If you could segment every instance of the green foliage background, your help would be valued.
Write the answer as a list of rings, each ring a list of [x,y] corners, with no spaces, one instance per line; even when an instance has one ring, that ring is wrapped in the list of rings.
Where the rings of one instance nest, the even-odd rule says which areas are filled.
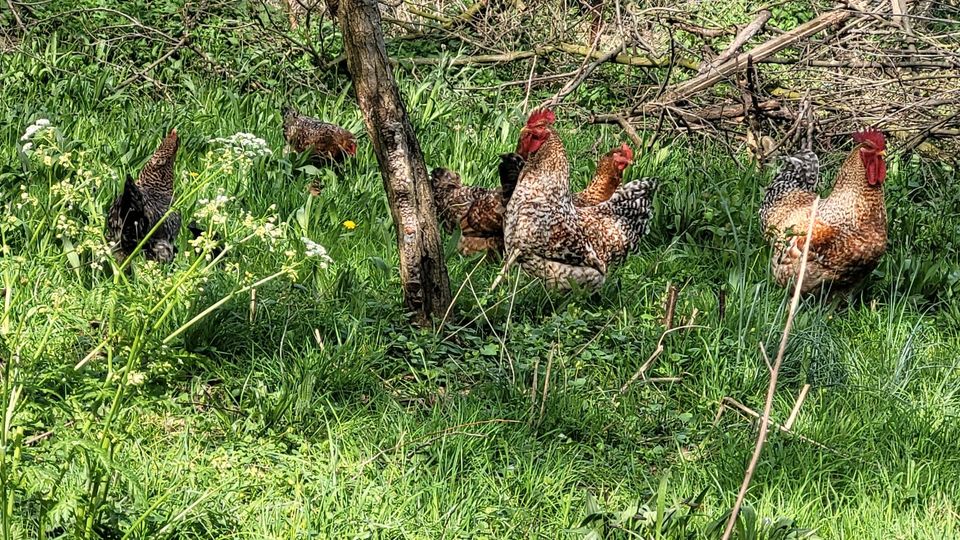
[[[0,187],[4,209],[2,273],[0,512],[3,538],[557,538],[714,538],[737,490],[756,431],[732,409],[717,415],[725,396],[759,411],[769,376],[757,344],[775,351],[785,314],[784,292],[771,284],[756,212],[768,174],[696,136],[659,140],[628,169],[628,178],[661,177],[652,234],[598,295],[548,293],[533,281],[515,277],[493,294],[486,291],[499,268],[455,255],[453,237],[445,247],[458,302],[446,325],[435,331],[413,330],[402,314],[392,226],[368,139],[341,177],[307,166],[302,156],[283,153],[280,108],[283,102],[361,133],[362,123],[346,78],[317,64],[340,53],[336,30],[326,22],[306,52],[247,29],[240,22],[283,15],[241,1],[193,12],[178,2],[40,3],[30,11],[31,31],[0,59]],[[813,386],[791,434],[771,434],[738,530],[738,538],[958,538],[958,407],[960,191],[952,165],[896,155],[894,150],[886,186],[892,244],[861,298],[847,306],[805,300],[797,320],[773,416],[784,422],[803,383]],[[469,90],[504,79],[504,70],[421,66],[396,72],[429,165],[458,169],[469,183],[493,185],[498,153],[511,149],[523,117],[523,89]],[[177,165],[178,209],[193,217],[220,193],[232,199],[201,225],[231,248],[218,261],[180,237],[181,257],[163,269],[138,260],[129,280],[97,258],[104,213],[126,174],[136,173],[171,126],[183,137]],[[598,85],[585,85],[560,112],[558,127],[573,161],[575,186],[584,185],[599,154],[623,141],[619,129],[582,123],[581,108],[621,99]],[[667,284],[680,287],[677,321],[694,327],[670,335],[648,377],[618,392],[658,345]],[[264,138],[272,154],[242,161],[211,140],[246,131]],[[23,151],[25,129],[41,117],[51,120],[43,155]],[[190,45],[138,76],[183,36],[190,20]],[[332,264],[307,254],[305,238],[327,247]],[[776,14],[784,26],[807,15],[789,4]],[[822,157],[829,176],[843,159],[842,149]],[[325,186],[319,198],[308,197],[303,186],[318,179]],[[600,77],[625,77],[619,66],[605,66]],[[557,90],[543,87],[529,97],[532,104]]]

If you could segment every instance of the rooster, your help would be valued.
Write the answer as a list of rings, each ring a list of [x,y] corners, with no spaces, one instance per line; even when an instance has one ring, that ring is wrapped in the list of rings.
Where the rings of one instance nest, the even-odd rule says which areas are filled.
[[[811,235],[808,260],[801,293],[806,293],[819,287],[833,285],[839,290],[855,286],[874,270],[886,249],[887,236],[883,184],[886,174],[884,135],[878,131],[868,130],[853,135],[856,146],[840,168],[832,192],[819,203]],[[789,158],[766,191],[760,211],[761,222],[773,249],[772,270],[778,285],[785,286],[795,278],[799,268],[819,176],[819,160],[813,152],[805,150]]]
[[[317,119],[299,114],[294,108],[286,107],[283,111],[283,135],[290,148],[297,152],[309,152],[311,163],[318,167],[332,165],[337,168],[349,157],[355,156],[357,149],[356,138],[350,131],[331,123],[323,122]],[[315,183],[310,186],[311,192],[315,195],[319,194],[321,186]]]
[[[503,250],[503,216],[507,202],[514,188],[524,160],[516,153],[502,154],[499,168],[501,188],[486,188],[470,186],[463,186],[458,175],[445,169],[435,169],[432,174],[434,191],[437,196],[438,213],[446,230],[451,233],[455,227],[460,227],[462,234],[458,246],[459,253],[464,256],[482,252],[494,252],[499,255]],[[632,162],[632,149],[624,144],[605,154],[598,163],[594,176],[586,188],[573,196],[573,204],[579,207],[597,205],[609,199],[621,182],[624,169]]]
[[[576,208],[569,186],[569,164],[562,142],[552,128],[556,116],[548,109],[533,112],[521,132],[517,153],[527,159],[506,209],[504,228],[505,249],[509,255],[505,268],[515,260],[530,274],[544,279],[549,287],[568,288],[572,282],[592,289],[602,285],[610,268],[621,261],[636,248],[640,237],[647,232],[652,214],[652,199],[655,188],[654,179],[646,179],[619,186],[610,199],[596,206]]]
[[[170,209],[173,200],[174,164],[179,145],[178,133],[173,129],[163,140],[155,152],[141,171],[136,182],[128,175],[125,180],[123,190],[111,205],[108,215],[106,237],[111,244],[115,259],[121,264],[134,250]],[[175,211],[170,213],[144,245],[144,251],[147,259],[165,263],[171,262],[176,252],[174,244],[181,225],[180,214]]]
[[[591,181],[583,191],[576,193],[573,197],[573,204],[578,207],[595,206],[609,199],[621,184],[624,170],[633,162],[633,151],[626,143],[610,151],[601,158]]]
[[[461,235],[458,245],[458,250],[463,256],[486,252],[501,254],[503,247],[503,217],[507,203],[514,189],[523,161],[519,154],[507,153],[500,156],[501,160],[498,169],[501,185],[497,188],[485,188],[477,186],[463,186],[458,174],[447,169],[437,168],[432,171],[431,178],[440,221],[447,232],[451,232],[458,226],[461,230]]]

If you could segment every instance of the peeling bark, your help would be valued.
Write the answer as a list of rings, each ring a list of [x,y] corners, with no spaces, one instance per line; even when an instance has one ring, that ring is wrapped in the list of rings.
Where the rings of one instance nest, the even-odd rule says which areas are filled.
[[[392,73],[382,34],[380,14],[376,0],[341,0],[337,9],[343,33],[345,54],[360,109],[378,161],[397,233],[400,273],[405,304],[413,314],[417,324],[428,325],[432,316],[442,317],[451,302],[450,287],[444,260],[432,190],[422,152],[411,125]]]

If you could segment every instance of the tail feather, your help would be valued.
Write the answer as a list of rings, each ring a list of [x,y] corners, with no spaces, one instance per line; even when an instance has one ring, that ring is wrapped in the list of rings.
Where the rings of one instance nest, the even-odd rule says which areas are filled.
[[[498,167],[499,176],[503,194],[505,200],[508,200],[516,186],[520,172],[524,164],[524,160],[519,154],[513,153],[505,153],[500,156],[501,161]]]
[[[640,180],[621,185],[614,193],[609,200],[601,204],[608,206],[612,213],[620,217],[621,223],[628,235],[628,240],[632,247],[641,237],[649,232],[650,223],[653,213],[653,199],[657,186],[657,178],[645,178]]]
[[[805,150],[785,158],[785,162],[766,190],[761,207],[761,215],[764,222],[766,221],[766,214],[784,195],[796,191],[816,191],[819,180],[819,160],[816,154],[809,150]]]
[[[114,245],[114,251],[129,251],[139,240],[147,223],[145,212],[143,196],[132,177],[127,175],[123,187],[122,193],[115,199],[109,211],[106,235],[108,242]]]

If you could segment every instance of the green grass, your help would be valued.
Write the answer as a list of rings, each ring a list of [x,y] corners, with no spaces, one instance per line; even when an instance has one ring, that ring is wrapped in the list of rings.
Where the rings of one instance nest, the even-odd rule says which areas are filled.
[[[662,178],[652,235],[598,295],[547,293],[534,281],[513,278],[492,295],[486,291],[499,268],[456,256],[451,240],[446,247],[452,283],[461,291],[447,325],[433,332],[409,327],[402,311],[393,232],[377,167],[366,136],[342,178],[304,166],[302,157],[283,155],[279,106],[290,97],[305,112],[363,131],[348,89],[267,93],[183,74],[175,99],[161,99],[140,85],[115,93],[116,76],[77,54],[29,43],[5,60],[0,75],[20,78],[0,92],[0,188],[3,192],[2,320],[2,530],[4,538],[581,538],[702,538],[732,505],[756,432],[732,410],[715,419],[724,396],[760,410],[768,378],[758,344],[775,351],[785,316],[785,292],[770,284],[756,210],[767,178],[705,141],[677,137],[638,157],[627,180],[654,174]],[[812,300],[801,304],[773,416],[784,422],[803,383],[814,385],[791,435],[771,434],[746,502],[757,519],[784,517],[796,536],[765,529],[762,538],[794,538],[809,528],[824,539],[956,538],[960,498],[960,394],[960,284],[960,186],[949,167],[894,157],[887,185],[892,246],[859,302],[839,308]],[[221,209],[226,222],[202,221],[232,247],[216,265],[195,254],[184,231],[177,262],[161,269],[138,259],[129,280],[101,261],[103,215],[127,173],[135,174],[171,126],[183,136],[177,165],[179,210],[192,216],[219,192],[236,198]],[[468,182],[493,185],[496,157],[517,139],[522,96],[463,94],[434,72],[401,83],[428,165],[458,169]],[[579,124],[575,107],[561,108],[559,127],[573,161],[576,186],[585,183],[598,156],[622,140],[617,128]],[[620,398],[616,393],[656,348],[667,283],[679,286],[678,323],[695,318],[696,328],[670,335],[649,376],[679,380],[634,385]],[[273,153],[243,166],[207,141],[243,131],[263,137]],[[71,163],[49,165],[21,153],[20,136],[39,117],[58,128],[48,145],[53,163],[68,150]],[[325,246],[334,262],[327,268],[304,253],[303,236]],[[303,188],[317,174],[326,188],[311,200]],[[274,215],[284,237],[269,239],[262,227]],[[844,156],[824,156],[831,172]],[[191,321],[224,298],[219,308]]]

